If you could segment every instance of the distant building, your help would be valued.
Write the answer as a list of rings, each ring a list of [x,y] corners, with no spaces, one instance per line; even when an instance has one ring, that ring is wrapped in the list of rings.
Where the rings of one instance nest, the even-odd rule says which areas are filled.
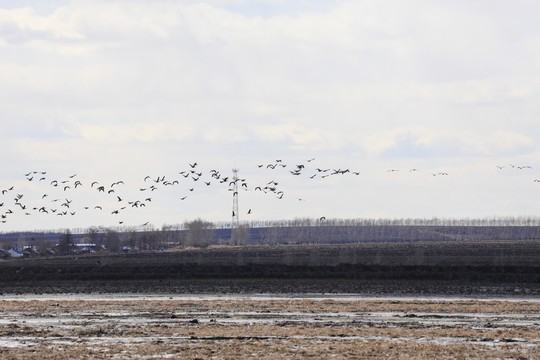
[[[17,249],[11,249],[6,251],[10,254],[10,256],[13,258],[17,258],[22,257],[24,256],[23,252]]]
[[[78,243],[80,244],[75,244],[77,253],[84,253],[95,252],[96,248],[96,244],[86,243]]]

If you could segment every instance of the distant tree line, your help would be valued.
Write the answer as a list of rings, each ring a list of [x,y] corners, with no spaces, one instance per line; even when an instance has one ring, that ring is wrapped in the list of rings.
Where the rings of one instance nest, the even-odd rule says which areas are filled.
[[[156,250],[178,247],[206,247],[213,244],[232,245],[261,244],[345,244],[378,241],[394,242],[409,241],[439,241],[510,240],[531,240],[540,239],[540,217],[491,217],[489,218],[442,218],[420,219],[411,218],[395,219],[353,219],[299,218],[290,220],[245,222],[232,230],[230,223],[214,223],[199,219],[188,221],[181,224],[167,225],[157,228],[152,226],[128,227],[92,227],[85,229],[39,232],[0,233],[0,247],[3,249],[31,247],[41,254],[55,253],[62,254],[84,251],[102,251],[110,252]]]

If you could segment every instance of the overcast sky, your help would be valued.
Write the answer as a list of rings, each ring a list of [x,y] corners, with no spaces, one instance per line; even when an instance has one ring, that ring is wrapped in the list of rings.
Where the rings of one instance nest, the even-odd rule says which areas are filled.
[[[233,197],[228,185],[210,177],[210,169],[219,170],[222,180],[235,166],[248,186],[240,186],[240,221],[304,218],[348,218],[469,217],[539,215],[540,142],[540,3],[536,1],[282,1],[278,0],[138,1],[0,1],[0,94],[1,190],[14,189],[0,194],[0,214],[6,215],[0,231],[112,225],[173,224],[199,218],[211,221],[230,221]],[[108,197],[90,186],[94,180],[105,186],[123,180]],[[195,170],[204,173],[198,182],[181,176],[196,161]],[[157,191],[145,190],[159,176],[176,185],[155,184]],[[276,192],[255,190],[256,186],[266,187],[270,181],[277,181]],[[126,201],[147,200],[144,208],[134,208]],[[52,180],[65,181],[69,189],[52,186]],[[279,159],[288,167],[267,168]],[[304,164],[300,176],[289,173]],[[339,169],[351,172],[323,177]],[[15,205],[16,194],[23,195],[20,205]],[[51,211],[71,211],[65,217]],[[27,176],[31,170],[47,173]],[[118,215],[110,213],[126,205]],[[333,169],[324,174],[316,169]]]

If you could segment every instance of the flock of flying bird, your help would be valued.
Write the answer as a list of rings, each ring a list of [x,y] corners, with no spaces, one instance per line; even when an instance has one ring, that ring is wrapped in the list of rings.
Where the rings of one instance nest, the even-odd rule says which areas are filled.
[[[280,188],[280,183],[274,178],[252,187],[245,178],[237,178],[230,175],[225,176],[220,171],[213,169],[207,172],[201,171],[198,162],[189,163],[185,170],[179,171],[176,179],[169,179],[164,176],[146,176],[136,191],[142,195],[130,200],[124,196],[122,190],[128,181],[120,180],[105,184],[98,181],[87,182],[80,179],[76,173],[61,179],[49,179],[47,171],[31,171],[24,174],[26,181],[42,185],[48,188],[36,201],[19,192],[15,185],[2,188],[0,198],[0,222],[5,223],[13,216],[21,213],[27,216],[36,215],[74,216],[84,211],[99,211],[118,217],[117,224],[124,224],[121,215],[128,209],[141,209],[149,206],[152,201],[152,192],[169,187],[176,187],[188,182],[189,186],[177,197],[181,201],[186,200],[196,188],[194,184],[198,183],[203,187],[208,187],[214,184],[225,186],[227,191],[252,191],[272,195],[279,200],[285,196],[285,191]],[[281,170],[291,176],[297,177],[301,176],[311,179],[324,179],[331,176],[353,175],[358,176],[361,172],[345,168],[323,168],[310,166],[316,158],[311,158],[299,164],[286,164],[281,159],[265,164],[258,164],[257,167],[270,173],[277,170]],[[73,203],[73,193],[82,189],[97,192],[94,203],[77,206]],[[500,170],[507,168],[518,170],[532,169],[532,166],[518,166],[509,164],[496,166]],[[448,176],[448,172],[430,172],[431,176]],[[387,173],[399,173],[400,169],[388,169]],[[406,171],[412,173],[421,171],[414,168]],[[252,208],[245,213],[252,214]],[[232,217],[239,215],[233,212]],[[540,178],[533,181],[540,182]],[[300,202],[303,198],[297,197]],[[146,226],[149,222],[141,225]]]

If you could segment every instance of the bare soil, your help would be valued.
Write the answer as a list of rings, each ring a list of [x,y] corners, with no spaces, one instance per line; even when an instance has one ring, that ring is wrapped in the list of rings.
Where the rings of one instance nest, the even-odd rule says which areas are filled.
[[[0,286],[16,284],[21,282],[102,281],[180,280],[209,279],[336,279],[359,280],[432,281],[447,282],[451,281],[503,283],[531,283],[540,284],[540,240],[530,240],[494,241],[477,241],[386,242],[359,243],[348,245],[233,246],[227,247],[211,247],[203,249],[178,249],[166,251],[145,251],[129,253],[100,253],[59,256],[36,257],[0,260],[0,270],[4,276],[0,277]]]

